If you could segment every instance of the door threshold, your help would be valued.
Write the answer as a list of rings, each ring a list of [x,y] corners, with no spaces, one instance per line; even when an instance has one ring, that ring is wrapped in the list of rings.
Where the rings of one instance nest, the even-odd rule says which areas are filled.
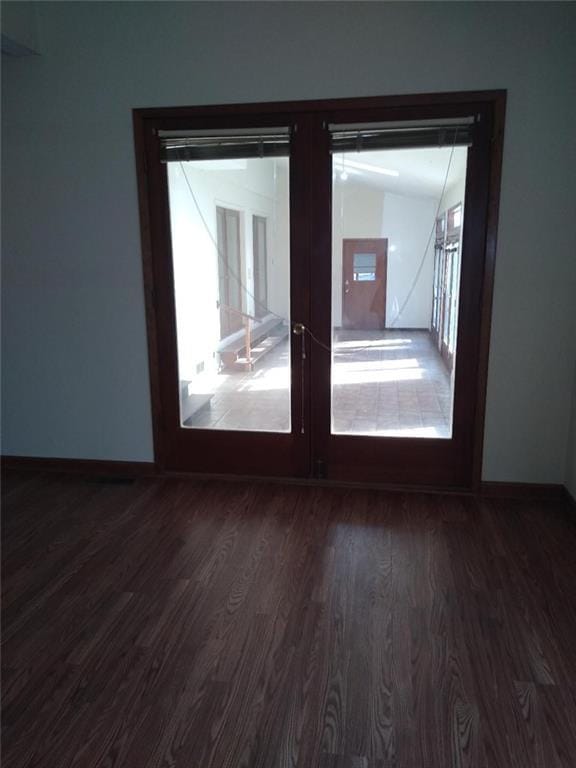
[[[275,476],[243,475],[179,471],[175,470],[164,470],[159,472],[159,476],[168,479],[182,479],[247,483],[290,485],[309,487],[336,488],[363,490],[375,490],[402,493],[417,493],[462,496],[472,496],[477,495],[473,489],[438,486],[427,486],[403,484],[337,480],[328,478],[306,478]]]

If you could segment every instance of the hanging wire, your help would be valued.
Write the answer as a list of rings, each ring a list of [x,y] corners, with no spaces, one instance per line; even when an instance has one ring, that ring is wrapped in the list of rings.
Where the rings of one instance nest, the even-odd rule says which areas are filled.
[[[321,348],[330,353],[332,352],[332,347],[323,343],[320,339],[317,338],[307,326],[304,326],[304,330],[313,341]]]

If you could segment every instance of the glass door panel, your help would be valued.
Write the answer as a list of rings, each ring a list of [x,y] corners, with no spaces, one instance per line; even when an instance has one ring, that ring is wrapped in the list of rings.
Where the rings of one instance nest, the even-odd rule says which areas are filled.
[[[289,169],[287,157],[250,157],[243,158],[191,160],[168,162],[168,183],[175,299],[179,384],[180,426],[187,429],[275,432],[290,432],[290,306]]]
[[[468,148],[461,146],[437,148],[416,148],[334,153],[332,195],[332,352],[331,379],[331,434],[381,437],[449,439],[452,435],[455,368],[453,361],[456,347],[459,282],[458,246],[454,244],[454,228],[462,229],[463,206],[453,206],[464,198]]]

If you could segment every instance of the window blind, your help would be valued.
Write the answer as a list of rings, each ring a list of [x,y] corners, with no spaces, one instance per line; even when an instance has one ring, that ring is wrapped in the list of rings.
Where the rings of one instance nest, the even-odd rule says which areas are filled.
[[[453,124],[394,125],[377,127],[373,126],[329,126],[331,134],[331,151],[334,153],[415,148],[465,146],[471,146],[473,142],[473,117],[461,123]]]
[[[206,160],[274,157],[289,156],[290,134],[288,129],[265,129],[248,133],[220,132],[216,135],[193,133],[187,135],[160,133],[161,149],[161,158],[162,162]]]

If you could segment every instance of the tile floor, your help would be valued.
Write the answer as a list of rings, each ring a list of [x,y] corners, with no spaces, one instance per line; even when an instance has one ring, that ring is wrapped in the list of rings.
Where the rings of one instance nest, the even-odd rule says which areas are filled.
[[[391,331],[369,332],[341,331],[337,333],[334,360],[333,389],[333,432],[408,437],[450,437],[451,386],[449,374],[427,331]]]
[[[450,377],[427,331],[388,331],[337,331],[334,352],[333,396],[333,432],[339,434],[364,434],[376,436],[422,437],[450,437],[451,386]],[[197,412],[185,425],[190,427],[231,430],[290,431],[288,344],[287,339],[261,360],[253,372],[226,373],[214,376],[210,384],[214,394],[209,405]]]
[[[192,427],[228,430],[247,430],[285,432],[290,432],[290,375],[288,338],[261,359],[252,372],[224,372],[216,375],[202,374],[203,382],[200,389],[214,393],[209,405],[196,412],[184,425]]]

